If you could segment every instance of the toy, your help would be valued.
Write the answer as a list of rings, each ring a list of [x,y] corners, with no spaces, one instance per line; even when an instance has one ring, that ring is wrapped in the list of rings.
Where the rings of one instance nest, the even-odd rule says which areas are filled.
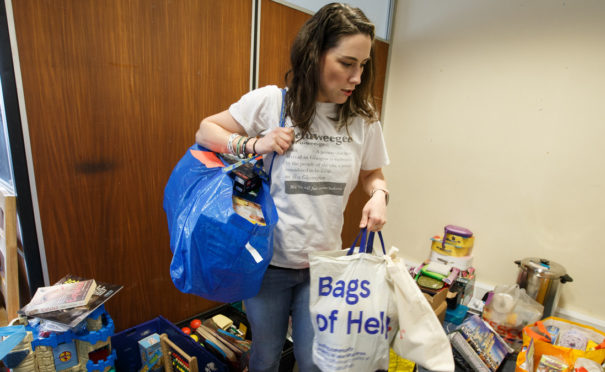
[[[112,371],[116,357],[116,353],[111,347],[111,337],[114,332],[114,325],[113,321],[102,305],[90,314],[86,321],[85,327],[79,331],[74,332],[70,331],[58,333],[39,332],[39,324],[25,326],[28,334],[24,340],[14,348],[12,353],[21,353],[28,351],[27,355],[18,365],[10,367],[13,372],[54,372],[66,370],[70,372],[99,371]],[[22,324],[27,322],[25,318],[19,318]]]
[[[143,366],[142,370],[153,372],[163,371],[162,358],[162,354],[160,346],[160,336],[156,333],[154,333],[138,341],[139,349],[141,360]]]
[[[200,319],[194,319],[190,322],[190,326],[192,330],[194,330],[198,328],[202,323]]]
[[[164,362],[164,368],[166,372],[171,372],[175,371],[184,372],[198,372],[198,360],[195,356],[191,356],[186,353],[170,340],[164,332],[160,337],[162,354],[165,355]],[[215,370],[214,365],[210,362],[205,369],[207,371],[211,371]]]
[[[227,317],[221,314],[218,314],[212,317],[212,321],[220,328],[226,330],[230,328],[233,324],[233,321]]]
[[[183,327],[182,326],[181,331],[184,333],[188,335],[192,335],[190,334],[192,333],[190,328],[188,327]]]

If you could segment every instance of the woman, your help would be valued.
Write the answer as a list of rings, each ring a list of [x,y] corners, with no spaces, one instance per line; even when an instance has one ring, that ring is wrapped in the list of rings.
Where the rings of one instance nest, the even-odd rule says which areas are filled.
[[[202,120],[195,139],[199,144],[214,151],[240,154],[276,154],[271,176],[271,192],[280,218],[274,232],[274,254],[258,295],[245,301],[246,310],[253,336],[250,371],[277,371],[291,313],[294,351],[300,372],[317,370],[312,361],[313,329],[309,313],[309,287],[308,252],[340,249],[343,214],[350,194],[359,179],[370,198],[363,208],[360,226],[378,232],[386,222],[387,187],[381,168],[389,162],[372,97],[374,27],[361,10],[343,4],[333,3],[323,7],[301,28],[291,48],[291,69],[286,76],[287,92],[285,96],[286,127],[279,127],[282,91],[273,85],[250,91],[227,110]],[[265,163],[267,168],[271,159],[269,155]]]

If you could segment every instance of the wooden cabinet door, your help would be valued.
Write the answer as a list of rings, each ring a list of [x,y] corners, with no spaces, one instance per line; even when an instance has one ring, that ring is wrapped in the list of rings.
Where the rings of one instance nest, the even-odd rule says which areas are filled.
[[[285,75],[290,66],[290,46],[300,28],[311,15],[276,2],[270,0],[261,0],[261,17],[258,77],[259,86],[271,85],[285,86]],[[362,209],[368,199],[368,197],[358,184],[352,193],[345,211],[345,216],[342,234],[343,245],[350,245],[359,231],[359,225]],[[381,110],[384,91],[389,47],[387,43],[375,40],[375,52],[376,80],[374,94],[379,112]]]
[[[252,2],[248,0],[102,0],[19,0],[12,1],[44,244],[49,280],[53,283],[68,273],[124,285],[124,289],[106,305],[119,331],[161,314],[174,322],[189,317],[216,304],[176,290],[168,274],[171,257],[166,217],[162,207],[164,187],[174,166],[193,141],[201,118],[225,109],[249,89]]]

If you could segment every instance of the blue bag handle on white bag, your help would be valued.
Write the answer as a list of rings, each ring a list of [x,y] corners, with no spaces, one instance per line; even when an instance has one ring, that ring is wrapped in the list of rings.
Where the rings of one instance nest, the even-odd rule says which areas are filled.
[[[362,228],[352,245],[347,253],[347,255],[353,254],[357,242],[361,236],[360,246],[359,253],[372,253],[373,249],[373,241],[375,233],[371,232],[367,235],[367,228]],[[380,239],[383,253],[386,255],[386,252],[384,242],[381,232],[382,231],[378,231],[378,235]]]
[[[24,326],[20,325],[21,326],[9,326],[0,328],[0,337],[6,337],[0,344],[0,359],[2,359],[14,349],[25,337],[27,333]]]
[[[369,236],[368,237],[368,242],[366,248],[366,253],[372,253],[373,249],[373,246],[374,232],[370,232]],[[386,253],[384,241],[382,236],[381,231],[378,231],[378,236],[380,240],[382,249],[384,255],[386,255]]]

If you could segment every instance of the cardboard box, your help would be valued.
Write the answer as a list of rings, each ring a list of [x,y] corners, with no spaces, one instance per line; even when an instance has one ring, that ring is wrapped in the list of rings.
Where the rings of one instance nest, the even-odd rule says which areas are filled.
[[[445,316],[446,309],[447,307],[446,298],[448,291],[446,287],[435,294],[431,295],[423,292],[429,303],[440,321],[443,323]]]
[[[150,372],[160,372],[164,370],[162,360],[160,337],[157,333],[154,333],[138,341],[139,348],[141,359],[142,366],[148,365],[150,368],[147,370]]]

